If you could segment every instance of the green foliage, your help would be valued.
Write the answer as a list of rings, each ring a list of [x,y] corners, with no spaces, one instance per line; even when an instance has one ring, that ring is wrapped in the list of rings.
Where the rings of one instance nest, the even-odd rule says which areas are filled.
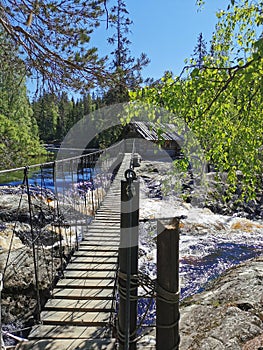
[[[37,122],[39,129],[39,134],[42,141],[47,142],[62,141],[64,137],[73,125],[84,117],[84,107],[87,113],[91,107],[89,99],[86,94],[84,98],[75,102],[73,98],[69,101],[67,94],[63,92],[63,93],[57,95],[53,93],[45,93],[39,97],[32,103],[32,107],[34,112],[34,116]]]
[[[106,59],[98,57],[97,50],[90,43],[91,34],[95,28],[99,26],[101,18],[105,11],[106,0],[68,0],[62,1],[52,0],[48,1],[28,0],[7,0],[1,3],[0,14],[0,27],[6,34],[15,46],[19,47],[19,53],[21,58],[27,67],[27,73],[46,88],[52,89],[64,87],[70,87],[77,90],[83,89],[86,86],[92,86],[97,83],[106,78],[104,63]]]
[[[164,76],[156,86],[150,86],[130,95],[134,100],[139,99],[151,105],[163,107],[184,120],[195,134],[206,153],[207,161],[213,164],[217,171],[228,173],[229,192],[235,191],[237,183],[237,169],[243,173],[243,194],[248,198],[254,195],[257,189],[261,184],[262,164],[262,150],[263,120],[262,109],[263,87],[262,74],[263,70],[262,39],[259,28],[262,18],[261,10],[263,5],[258,1],[239,0],[229,6],[227,11],[221,11],[217,14],[218,20],[215,33],[212,39],[212,52],[203,58],[202,68],[197,64],[190,65],[184,69],[184,75],[179,77],[173,77],[169,74]]]
[[[1,155],[0,168],[5,168],[15,166],[27,160],[28,156],[34,156],[44,152],[40,144],[38,134],[38,128],[29,102],[27,98],[27,93],[25,83],[25,69],[23,64],[17,55],[16,49],[2,32],[0,35],[0,58],[4,56],[5,60],[1,60],[0,83],[0,153]]]
[[[50,142],[61,142],[73,126],[84,117],[103,106],[105,104],[103,98],[99,97],[94,94],[90,95],[88,92],[82,96],[76,102],[73,98],[69,99],[67,94],[64,92],[60,94],[50,93],[47,92],[40,96],[32,103],[33,112],[39,128],[39,133],[41,140],[47,143]],[[112,134],[112,130],[104,133],[102,137],[95,139],[90,148],[105,147],[111,143],[111,134],[115,141],[117,136]]]

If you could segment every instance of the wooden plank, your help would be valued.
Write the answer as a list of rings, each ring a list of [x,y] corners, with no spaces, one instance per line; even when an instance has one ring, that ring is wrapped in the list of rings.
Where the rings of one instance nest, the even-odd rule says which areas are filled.
[[[113,279],[102,280],[92,279],[79,279],[75,278],[71,279],[67,278],[67,279],[60,279],[56,285],[57,288],[72,288],[79,289],[84,288],[82,289],[89,288],[95,288],[95,287],[112,289],[114,286],[115,280]]]
[[[77,339],[57,339],[59,340],[54,339],[52,340],[46,339],[44,340],[32,340],[28,342],[24,342],[18,345],[17,350],[75,350],[86,350],[90,349],[95,350],[115,350],[115,340],[105,339],[95,339],[91,340]]]
[[[112,300],[113,296],[113,290],[111,289],[103,289],[99,288],[95,289],[96,288],[84,289],[83,289],[61,288],[54,288],[53,293],[53,298],[66,299],[81,299],[79,300],[87,299],[91,299],[102,300],[100,299],[108,300]]]
[[[93,310],[99,312],[110,312],[114,310],[112,308],[114,305],[112,300],[78,300],[54,299],[50,299],[46,304],[44,308],[44,311],[75,311],[73,312],[80,311],[87,312]]]
[[[110,239],[111,238],[116,239],[120,239],[120,234],[118,231],[114,230],[108,230],[106,229],[102,230],[98,228],[95,228],[91,231],[87,232],[86,237],[85,235],[85,240],[92,238],[97,239],[95,238],[102,239],[106,238]]]
[[[116,263],[118,259],[118,256],[106,255],[96,255],[92,256],[91,254],[87,256],[80,255],[78,256],[73,256],[71,259],[70,264],[73,263],[81,262],[86,263],[92,262],[103,263],[107,262],[108,263]]]
[[[111,229],[95,227],[91,230],[86,232],[84,238],[85,240],[91,238],[89,237],[96,238],[101,238],[106,236],[115,238],[119,238],[120,236],[120,231],[116,229]]]
[[[107,245],[101,246],[91,245],[87,247],[85,244],[85,241],[83,241],[84,243],[82,244],[82,241],[80,244],[77,252],[92,252],[93,254],[103,252],[114,252],[114,253],[118,252],[118,248],[115,248],[115,247],[111,245]]]
[[[85,238],[84,242],[83,240],[82,242],[82,246],[88,246],[99,247],[97,248],[101,247],[105,247],[106,250],[110,245],[111,248],[116,250],[119,246],[119,242],[116,241],[112,242],[107,242],[101,243],[103,242],[96,242],[98,243],[94,242],[92,243],[87,239]]]
[[[118,247],[117,245],[111,246],[113,245],[108,246],[104,245],[103,246],[99,245],[100,246],[85,243],[87,244],[84,245],[79,247],[80,248],[76,251],[75,252],[73,256],[75,256],[75,254],[77,254],[76,256],[109,256],[113,257],[118,256]]]
[[[104,223],[105,225],[105,221],[109,220],[109,216],[106,214],[100,214],[98,215],[100,216],[96,217],[96,221],[94,221],[94,224],[99,223]],[[116,223],[114,224],[120,224],[120,219],[118,218],[113,218],[112,216],[110,223],[112,224]]]
[[[120,235],[120,229],[112,228],[102,228],[95,226],[94,227],[85,233],[85,238],[87,238],[91,236],[91,235],[95,236],[95,235],[99,237],[109,236],[114,237],[119,237]]]
[[[60,311],[54,310],[56,311],[45,311],[41,312],[41,320],[43,324],[56,325],[72,325],[99,326],[103,326],[107,325],[110,319],[111,313],[109,312],[100,312],[96,311],[84,312],[74,312]]]
[[[119,202],[118,206],[113,206],[111,202],[107,202],[109,203],[106,203],[98,209],[95,216],[98,214],[105,213],[105,212],[110,213],[115,217],[119,217],[120,209],[120,204]]]
[[[116,235],[120,235],[120,228],[112,227],[111,226],[107,227],[104,225],[105,226],[100,226],[96,224],[86,232],[88,235],[96,233],[101,235],[101,234],[105,233],[113,235],[116,234]]]
[[[82,247],[86,247],[84,248],[91,247],[97,247],[99,249],[109,250],[110,248],[114,250],[118,250],[120,245],[118,242],[112,242],[111,244],[107,242],[101,243],[101,242],[99,243],[87,241],[85,240],[86,241],[82,241]]]
[[[99,257],[78,257],[73,258],[71,259],[70,266],[73,264],[117,264],[118,259],[116,258],[118,257],[103,257],[105,258]]]
[[[103,207],[99,208],[95,215],[95,221],[97,216],[105,214],[105,211],[113,210],[116,212],[113,212],[111,217],[109,217],[109,220],[112,221],[112,219],[117,219],[117,217],[120,221],[120,206],[117,208],[112,207],[112,205],[113,204],[109,203]]]
[[[97,216],[99,214],[105,214],[109,215],[109,220],[111,217],[112,216],[116,218],[119,217],[120,213],[120,209],[119,208],[115,210],[112,209],[107,207],[104,207],[100,209],[96,212]]]
[[[100,221],[99,220],[100,217],[104,217],[107,216],[108,220],[108,224],[113,223],[111,224],[116,224],[120,222],[120,213],[116,214],[109,213],[108,211],[103,210],[100,212],[96,213],[94,222]]]
[[[90,232],[89,232],[85,238],[85,240],[94,240],[98,239],[116,240],[120,240],[120,234],[118,233],[107,231],[109,232],[103,231],[105,232],[101,232],[97,229],[96,231]]]
[[[77,263],[75,264],[71,264],[67,266],[67,271],[73,271],[71,270],[80,271],[116,271],[117,267],[116,264],[107,264],[91,263],[87,264],[81,263]]]
[[[116,270],[104,271],[89,271],[84,271],[66,270],[64,273],[64,278],[76,278],[81,279],[79,278],[86,279],[114,279],[116,275]]]
[[[120,220],[118,215],[118,221],[117,219],[113,220],[111,220],[111,216],[104,212],[104,215],[108,216],[108,221],[106,222],[103,220],[95,220],[91,226],[88,226],[88,228],[92,228],[94,226],[108,227],[112,227],[119,228],[120,226]]]
[[[110,217],[103,211],[99,213],[96,213],[95,218],[92,222],[92,224],[98,221],[99,221],[99,217],[101,216],[103,217],[107,216],[108,220],[108,223],[116,224],[116,223],[120,222],[120,213],[116,214],[112,214]]]
[[[117,243],[119,242],[120,238],[118,237],[101,237],[93,236],[95,237],[90,236],[85,238],[85,242],[90,243],[96,244],[103,243],[106,245],[107,244],[111,243],[111,242],[116,244]]]
[[[85,238],[85,242],[89,242],[87,243],[94,242],[102,242],[102,240],[105,244],[105,245],[113,243],[119,243],[120,239],[120,237],[119,235],[105,234],[100,235],[98,234],[91,234]],[[96,243],[95,244],[96,246]]]
[[[79,250],[74,252],[74,257],[97,257],[101,258],[108,257],[118,257],[118,251],[100,251],[94,250],[96,251],[88,250]]]
[[[118,200],[115,195],[110,197],[109,198],[109,193],[104,200],[102,204],[98,209],[97,211],[102,211],[104,209],[112,210],[113,212],[118,213],[116,212],[120,210],[120,197]]]
[[[102,338],[108,338],[112,335],[108,326],[104,327],[84,326],[64,326],[42,325],[34,326],[29,336],[29,339],[75,339]],[[59,349],[62,350],[64,349]]]

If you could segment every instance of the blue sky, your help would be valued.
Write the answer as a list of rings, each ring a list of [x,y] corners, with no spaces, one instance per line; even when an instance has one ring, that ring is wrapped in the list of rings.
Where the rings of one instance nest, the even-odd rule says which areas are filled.
[[[197,42],[198,35],[202,32],[205,40],[209,43],[217,21],[216,14],[217,10],[226,8],[230,0],[206,0],[206,4],[201,11],[195,4],[197,0],[167,0],[163,1],[157,0],[126,0],[127,8],[134,23],[131,27],[132,33],[128,38],[132,41],[131,50],[133,55],[137,57],[144,51],[152,62],[143,71],[143,76],[157,79],[161,77],[166,70],[171,70],[176,75],[180,73],[184,66],[184,60],[190,57]],[[99,53],[104,54],[109,53],[112,47],[106,43],[107,32],[103,24],[92,41],[93,44],[99,46]]]

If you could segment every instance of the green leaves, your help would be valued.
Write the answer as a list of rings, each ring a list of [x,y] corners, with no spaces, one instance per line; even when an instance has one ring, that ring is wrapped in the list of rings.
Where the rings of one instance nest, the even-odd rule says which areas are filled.
[[[263,55],[263,37],[262,37],[254,43],[254,46],[256,50],[256,53],[253,54],[257,57],[259,57],[259,55],[262,59]]]
[[[241,1],[231,1],[228,11],[222,11],[217,14],[219,20],[212,40],[213,52],[205,57],[202,67],[193,67],[183,79],[176,77],[167,79],[165,76],[157,85],[144,89],[144,93],[137,93],[131,97],[140,99],[150,104],[162,106],[184,120],[195,134],[206,153],[207,160],[212,163],[218,172],[228,172],[228,195],[236,191],[237,181],[236,171],[241,171],[243,175],[243,195],[250,199],[256,192],[257,188],[261,185],[260,181],[262,172],[262,155],[259,151],[263,143],[263,131],[263,37],[258,38],[258,31],[254,24],[259,22],[260,10],[256,1],[239,0]]]

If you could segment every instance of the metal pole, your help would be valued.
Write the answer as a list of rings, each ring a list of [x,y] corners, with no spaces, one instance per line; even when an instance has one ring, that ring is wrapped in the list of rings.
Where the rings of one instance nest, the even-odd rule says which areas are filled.
[[[119,350],[136,350],[136,346],[137,310],[137,285],[138,263],[138,236],[139,214],[139,183],[136,181],[132,181],[126,178],[128,181],[121,181],[121,232],[119,254],[119,276],[118,280],[119,296],[118,329]],[[130,171],[135,174],[131,169]]]
[[[179,344],[180,340],[179,333],[179,254],[179,219],[175,218],[169,224],[158,221],[157,226],[157,276],[156,299],[156,350],[175,350],[179,349]]]

